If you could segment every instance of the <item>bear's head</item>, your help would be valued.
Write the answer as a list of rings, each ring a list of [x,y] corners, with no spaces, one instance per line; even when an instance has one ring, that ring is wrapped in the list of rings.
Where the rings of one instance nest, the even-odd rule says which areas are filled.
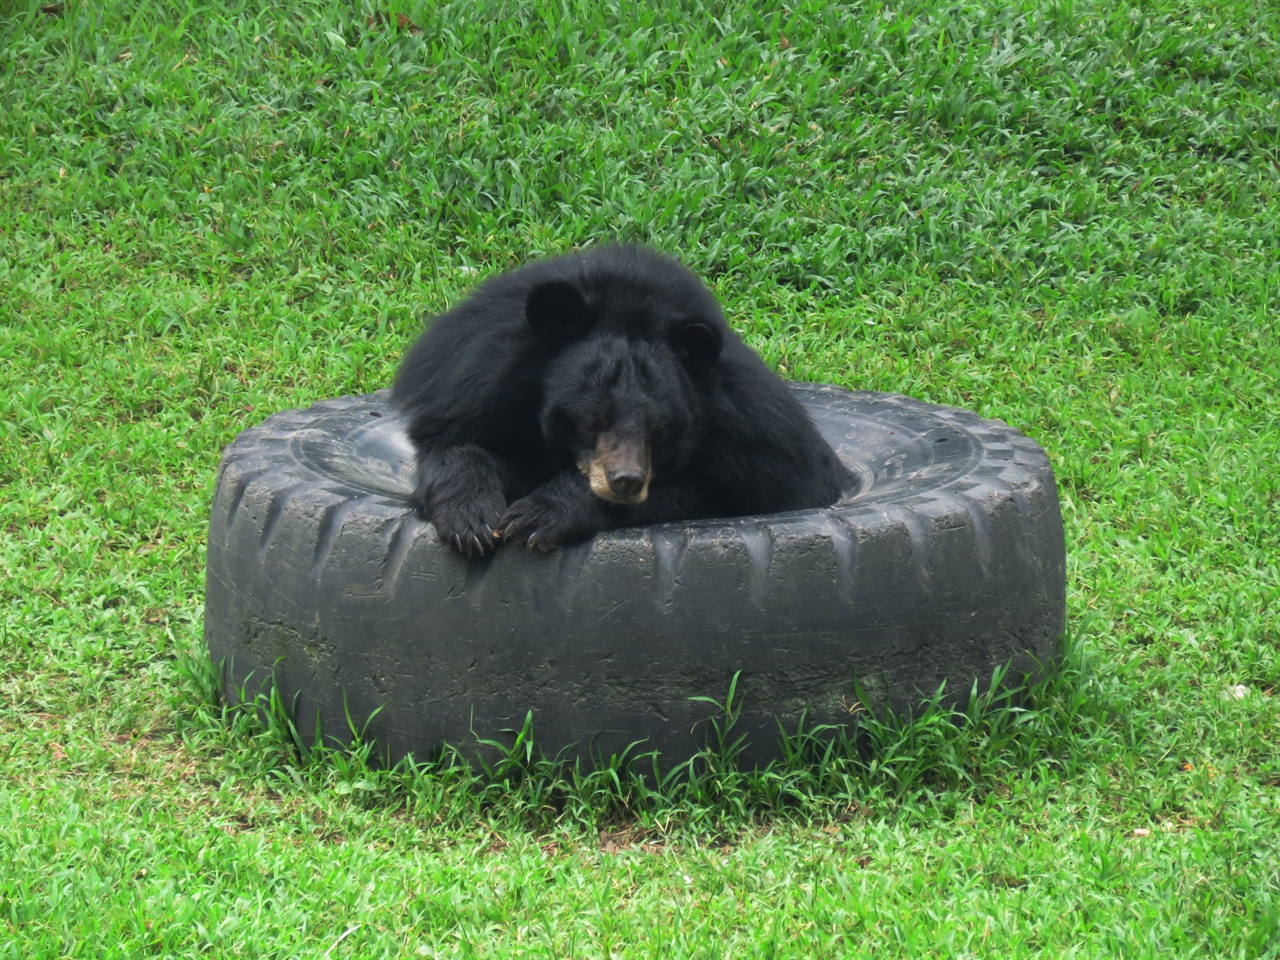
[[[571,460],[587,479],[595,496],[622,505],[644,502],[654,477],[678,473],[693,459],[702,435],[703,386],[712,375],[723,345],[723,320],[718,317],[686,316],[635,297],[612,303],[591,302],[577,284],[557,280],[541,284],[530,293],[526,306],[528,325],[539,338],[557,343],[557,350],[547,366],[540,417],[544,441],[554,458]]]

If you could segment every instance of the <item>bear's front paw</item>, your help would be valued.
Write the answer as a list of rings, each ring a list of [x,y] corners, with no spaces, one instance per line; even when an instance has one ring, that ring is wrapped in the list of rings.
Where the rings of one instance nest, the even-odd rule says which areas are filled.
[[[589,539],[599,531],[599,525],[569,504],[547,495],[535,493],[510,503],[499,523],[499,531],[503,540],[523,541],[528,547],[548,552],[566,544],[575,543]]]
[[[481,556],[492,550],[498,542],[500,519],[505,503],[500,500],[487,499],[455,504],[438,505],[430,516],[441,542],[450,545],[466,556]]]

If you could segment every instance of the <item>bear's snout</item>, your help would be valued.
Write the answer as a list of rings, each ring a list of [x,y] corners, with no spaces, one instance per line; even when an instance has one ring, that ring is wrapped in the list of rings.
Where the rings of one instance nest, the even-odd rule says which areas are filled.
[[[597,434],[595,448],[579,462],[579,469],[587,477],[592,492],[601,499],[620,504],[637,504],[646,500],[651,476],[649,445],[643,439],[625,438],[611,432]]]
[[[607,479],[610,489],[616,496],[630,501],[640,494],[644,486],[644,476],[640,471],[631,467],[625,467],[610,471],[607,475]]]

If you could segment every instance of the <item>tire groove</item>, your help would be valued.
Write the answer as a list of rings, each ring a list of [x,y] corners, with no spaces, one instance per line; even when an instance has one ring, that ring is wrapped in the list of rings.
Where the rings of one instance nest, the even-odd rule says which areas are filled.
[[[662,529],[652,531],[652,541],[655,565],[654,587],[655,591],[655,601],[660,610],[667,608],[673,600],[675,588],[679,583],[679,576],[683,555],[687,545],[687,534],[683,531],[674,531]]]
[[[982,502],[964,494],[961,498],[969,517],[974,534],[975,548],[980,568],[985,579],[990,577],[994,553],[990,518]]]
[[[383,589],[390,597],[395,595],[400,574],[406,558],[415,539],[416,528],[421,522],[410,512],[406,512],[394,526],[387,549],[381,577]]]
[[[856,534],[843,516],[836,514],[826,514],[823,518],[821,530],[828,535],[836,563],[836,586],[839,597],[847,600],[851,595],[857,563],[858,543]]]
[[[475,557],[469,556],[465,558],[464,592],[468,603],[474,609],[479,609],[482,599],[482,592],[494,559],[492,555]]]
[[[362,505],[358,497],[350,497],[325,509],[319,521],[317,542],[312,561],[313,576],[320,578],[338,536],[347,517]]]
[[[557,595],[564,609],[571,611],[584,568],[591,551],[593,540],[584,543],[572,545],[563,548],[557,578]]]
[[[1034,529],[1031,519],[1031,513],[1028,493],[1024,489],[1014,488],[1010,494],[1010,498],[1015,506],[1019,519],[1018,526],[1018,535],[1014,540],[1013,549],[1020,563],[1031,565],[1039,572],[1043,572],[1043,564],[1038,552],[1030,548],[1026,538],[1027,532]]]
[[[270,546],[276,529],[292,501],[300,495],[329,486],[330,480],[316,480],[302,483],[276,492],[269,501],[259,540],[259,550],[264,553]]]
[[[238,472],[232,477],[231,482],[234,485],[231,492],[231,499],[227,507],[226,525],[230,527],[233,523],[247,489],[253,481],[271,472],[275,467],[267,466],[250,471]]]
[[[895,511],[905,528],[910,542],[910,561],[917,580],[921,588],[927,591],[931,590],[933,578],[931,564],[932,560],[928,532],[926,528],[927,518],[905,507],[900,507]]]
[[[775,538],[769,525],[756,525],[740,524],[734,529],[746,550],[748,561],[747,591],[749,600],[757,609],[764,610],[768,596],[773,554],[775,550]]]

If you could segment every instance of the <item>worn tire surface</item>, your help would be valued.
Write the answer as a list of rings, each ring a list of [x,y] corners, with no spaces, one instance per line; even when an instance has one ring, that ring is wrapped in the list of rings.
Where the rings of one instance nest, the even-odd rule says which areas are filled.
[[[411,450],[384,392],[320,402],[308,409],[279,413],[243,433],[224,450],[211,514],[204,633],[228,699],[252,698],[271,682],[292,706],[302,735],[348,740],[350,716],[392,761],[409,753],[424,760],[448,742],[474,757],[482,740],[509,741],[531,710],[535,741],[546,753],[608,758],[635,743],[678,763],[705,743],[715,709],[695,696],[723,701],[736,671],[741,714],[733,732],[748,734],[743,760],[757,764],[779,755],[778,730],[848,721],[860,687],[875,704],[907,709],[940,687],[962,697],[1006,663],[1015,679],[1052,664],[1064,625],[1065,548],[1056,487],[1046,456],[1036,443],[999,421],[894,395],[797,384],[793,388],[857,480],[834,507],[810,511],[619,530],[547,556],[508,544],[486,559],[468,560],[445,548],[404,503],[412,478]]]

